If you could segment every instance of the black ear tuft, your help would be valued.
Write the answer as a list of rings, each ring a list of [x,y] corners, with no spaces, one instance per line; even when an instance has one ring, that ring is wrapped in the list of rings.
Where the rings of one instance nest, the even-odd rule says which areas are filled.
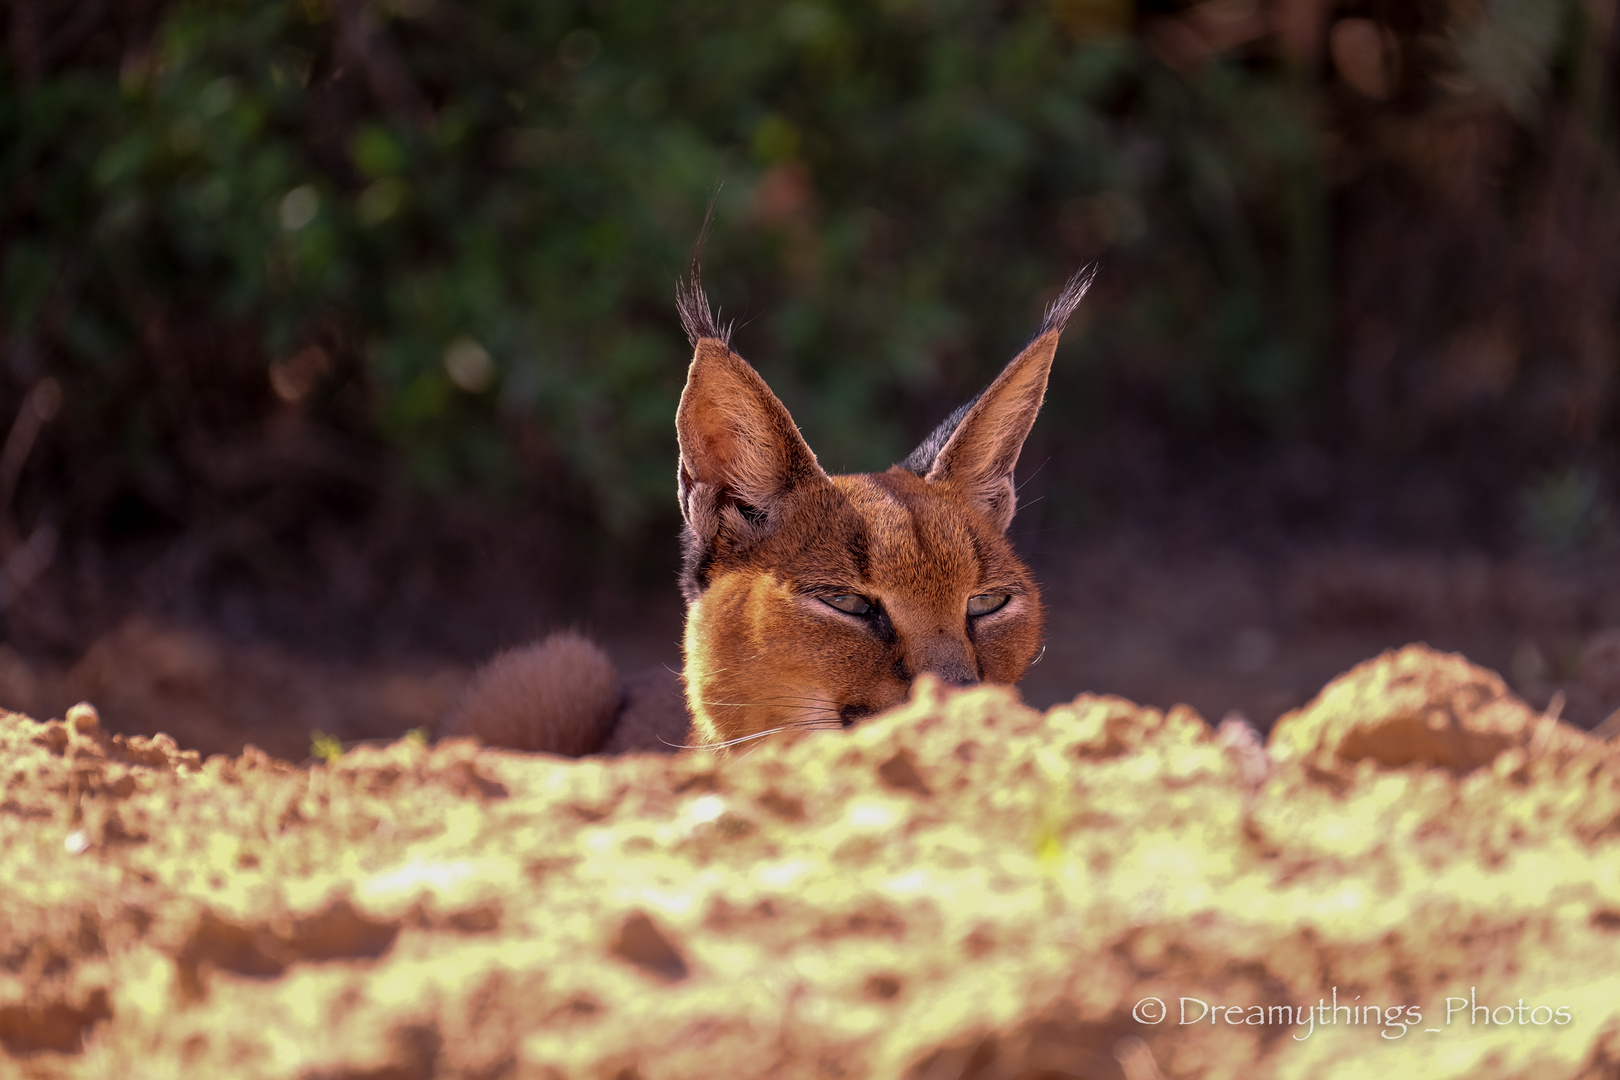
[[[712,224],[715,202],[718,197],[718,187],[709,204],[694,249],[686,279],[676,283],[676,302],[682,325],[690,344],[695,345],[701,339],[716,339],[729,345],[732,328],[730,324],[717,324],[702,286],[701,275],[701,257],[703,247]]]
[[[921,477],[927,475],[932,468],[940,452],[950,440],[965,417],[986,391],[982,389],[975,397],[951,413],[899,466]],[[1080,270],[1071,277],[1060,294],[1047,308],[1039,331],[1032,342],[1050,333],[1063,330],[1086,294],[1097,272],[1096,263]]]
[[[688,279],[677,283],[676,301],[682,325],[690,343],[694,345],[701,339],[716,339],[729,345],[732,328],[730,324],[717,324],[701,284],[700,269],[694,259]]]
[[[1097,273],[1097,264],[1093,263],[1075,273],[1069,280],[1060,294],[1048,307],[1037,338],[1050,332],[1063,330],[1089,289]]]

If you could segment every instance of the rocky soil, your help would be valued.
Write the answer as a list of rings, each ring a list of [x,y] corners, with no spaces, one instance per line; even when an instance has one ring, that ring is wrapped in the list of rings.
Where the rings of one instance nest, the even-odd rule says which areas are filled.
[[[14,713],[0,718],[0,1074],[33,1077],[585,1078],[854,1077],[1620,1077],[1620,756],[1607,744],[1523,704],[1497,676],[1453,656],[1414,646],[1359,666],[1277,724],[1265,746],[1249,727],[1087,695],[1039,714],[991,687],[952,695],[924,685],[909,705],[852,731],[780,738],[733,758],[695,753],[570,761],[411,738],[299,767],[255,749],[207,758],[168,739],[106,734],[91,707],[42,723]]]

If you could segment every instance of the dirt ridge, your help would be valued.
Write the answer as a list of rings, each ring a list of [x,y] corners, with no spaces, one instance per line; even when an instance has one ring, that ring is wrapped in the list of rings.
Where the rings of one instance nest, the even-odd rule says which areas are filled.
[[[731,759],[696,753],[576,761],[407,739],[301,768],[254,750],[202,760],[165,738],[107,736],[89,708],[45,724],[14,713],[0,718],[0,895],[0,1070],[27,1076],[450,1077],[991,1077],[1620,1076],[1620,754],[1516,699],[1495,674],[1415,645],[1361,664],[1278,724],[1264,749],[1248,728],[1087,694],[1039,714],[996,687],[951,694],[925,683],[907,706],[852,731],[780,738]]]

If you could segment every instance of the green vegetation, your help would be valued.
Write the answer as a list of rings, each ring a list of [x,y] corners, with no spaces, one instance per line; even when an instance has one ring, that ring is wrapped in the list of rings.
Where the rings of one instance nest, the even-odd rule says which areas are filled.
[[[14,60],[0,77],[0,335],[19,386],[48,371],[63,387],[62,462],[87,513],[123,490],[165,507],[197,468],[192,429],[240,430],[268,409],[301,409],[333,428],[385,441],[427,491],[544,489],[560,468],[615,530],[670,504],[673,412],[687,358],[671,299],[712,190],[721,183],[706,270],[712,296],[831,468],[884,466],[938,411],[990,375],[1037,322],[1039,306],[1082,262],[1103,260],[1101,284],[1066,352],[1057,415],[1083,418],[1120,385],[1193,425],[1216,413],[1264,432],[1299,426],[1325,388],[1334,304],[1330,159],[1346,89],[1326,87],[1263,33],[1194,57],[1117,0],[988,5],[941,0],[476,2],[421,0],[220,0],[169,5],[148,45],[30,73]],[[1405,108],[1450,86],[1455,100],[1496,102],[1527,123],[1550,92],[1590,103],[1595,83],[1580,61],[1589,31],[1574,0],[1507,0],[1401,28]]]
[[[341,740],[334,735],[314,730],[311,737],[311,757],[329,764],[334,763],[343,756],[344,750]]]

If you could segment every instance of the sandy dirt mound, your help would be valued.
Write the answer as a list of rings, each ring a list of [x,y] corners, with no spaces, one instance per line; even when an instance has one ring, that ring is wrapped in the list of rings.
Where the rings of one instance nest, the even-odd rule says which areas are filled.
[[[1560,1077],[1620,1075],[1620,758],[1606,745],[1542,717],[1462,659],[1414,647],[1358,667],[1277,726],[1269,755],[1249,729],[1089,696],[1038,714],[996,688],[945,696],[926,685],[910,705],[852,731],[779,739],[733,759],[698,754],[575,761],[405,740],[302,769],[254,751],[202,761],[167,740],[104,735],[89,709],[43,725],[16,714],[0,719],[0,890],[0,1072],[33,1076],[750,1078],[754,1077]]]

